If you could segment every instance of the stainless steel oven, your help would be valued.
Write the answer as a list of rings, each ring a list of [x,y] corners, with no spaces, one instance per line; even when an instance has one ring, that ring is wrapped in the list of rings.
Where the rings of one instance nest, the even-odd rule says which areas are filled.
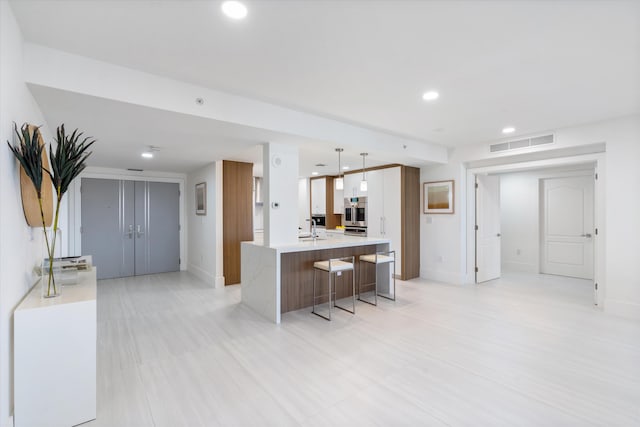
[[[345,198],[344,205],[344,218],[345,234],[367,236],[367,197],[352,197],[350,198]]]

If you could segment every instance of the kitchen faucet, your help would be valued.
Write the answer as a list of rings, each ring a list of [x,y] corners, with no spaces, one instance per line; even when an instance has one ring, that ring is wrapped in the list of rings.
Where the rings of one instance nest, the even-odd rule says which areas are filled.
[[[311,237],[315,240],[317,237],[317,230],[316,223],[315,219],[311,218],[313,219],[307,219],[308,222],[309,220],[312,224],[311,233]]]

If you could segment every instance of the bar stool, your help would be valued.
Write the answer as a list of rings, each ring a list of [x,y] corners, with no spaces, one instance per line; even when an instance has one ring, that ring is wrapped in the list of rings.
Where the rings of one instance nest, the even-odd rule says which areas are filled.
[[[314,262],[313,285],[313,308],[312,313],[327,320],[331,320],[332,295],[334,296],[333,301],[333,306],[354,314],[355,314],[355,269],[354,271],[355,260],[353,256],[349,257],[335,258],[324,261],[320,261]],[[340,306],[336,304],[336,288],[335,284],[337,274],[346,271],[352,271],[352,292],[353,306],[352,310]],[[323,271],[328,273],[328,295],[329,315],[328,317],[316,312],[316,299],[318,298],[316,295],[316,271]],[[332,275],[334,279],[332,288]]]
[[[369,304],[377,306],[378,286],[378,265],[393,263],[393,292],[392,297],[380,294],[380,297],[395,301],[396,286],[395,271],[395,251],[378,252],[373,254],[362,255],[359,257],[360,267],[359,265],[360,275],[358,282],[358,300]],[[363,262],[373,264],[375,265],[374,299],[374,303],[360,298],[362,285],[367,285],[372,283],[362,284],[362,278],[363,274],[362,265]]]

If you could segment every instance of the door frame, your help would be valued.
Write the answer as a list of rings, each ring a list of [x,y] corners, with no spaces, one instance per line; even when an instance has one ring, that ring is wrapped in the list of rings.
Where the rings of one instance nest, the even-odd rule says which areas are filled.
[[[144,171],[139,173],[126,170],[106,168],[89,167],[79,175],[79,179],[73,181],[68,192],[68,233],[67,237],[69,253],[82,254],[81,237],[80,228],[82,223],[81,212],[81,195],[80,188],[82,178],[92,178],[116,180],[142,181],[157,182],[178,183],[180,194],[179,198],[180,244],[180,271],[186,271],[188,263],[185,238],[187,225],[186,222],[186,204],[185,189],[186,175],[175,173],[151,172]]]
[[[606,172],[605,165],[605,152],[588,154],[531,161],[516,162],[505,159],[505,163],[501,164],[488,166],[470,167],[463,166],[465,179],[464,192],[461,196],[466,201],[465,214],[461,219],[466,250],[464,266],[466,264],[465,277],[465,282],[469,284],[475,284],[475,250],[476,246],[475,225],[475,214],[476,210],[475,195],[475,174],[518,172],[554,167],[573,166],[588,164],[592,165],[598,177],[594,184],[594,227],[598,229],[598,234],[594,235],[594,300],[596,305],[602,306],[605,298],[606,288],[606,282],[605,221]]]

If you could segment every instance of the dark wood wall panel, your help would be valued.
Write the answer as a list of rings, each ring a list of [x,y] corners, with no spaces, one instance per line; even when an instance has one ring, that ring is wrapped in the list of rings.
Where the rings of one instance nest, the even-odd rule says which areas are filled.
[[[223,265],[225,281],[225,285],[237,284],[241,282],[240,265],[241,260],[240,247],[240,242],[253,240],[253,163],[229,161],[224,160],[223,165]]]
[[[342,257],[355,256],[356,282],[356,289],[359,278],[359,274],[363,274],[363,283],[370,283],[374,281],[375,270],[368,264],[363,262],[363,268],[360,272],[358,259],[360,255],[373,253],[380,251],[388,250],[388,244],[373,245],[288,253],[281,254],[281,313],[313,306],[313,262]],[[351,295],[351,272],[345,272],[337,279],[337,298],[343,298]],[[323,295],[326,297],[317,299],[316,303],[327,302],[327,273],[317,273],[316,284],[320,288],[316,291],[316,295]],[[363,288],[364,291],[373,289],[369,288]]]
[[[326,229],[334,229],[341,224],[341,215],[334,214],[334,193],[335,177],[331,176],[327,176],[326,179]]]
[[[407,280],[419,277],[420,273],[420,169],[406,166],[402,168],[402,189],[401,202],[402,210],[401,214],[402,220],[402,280]]]

